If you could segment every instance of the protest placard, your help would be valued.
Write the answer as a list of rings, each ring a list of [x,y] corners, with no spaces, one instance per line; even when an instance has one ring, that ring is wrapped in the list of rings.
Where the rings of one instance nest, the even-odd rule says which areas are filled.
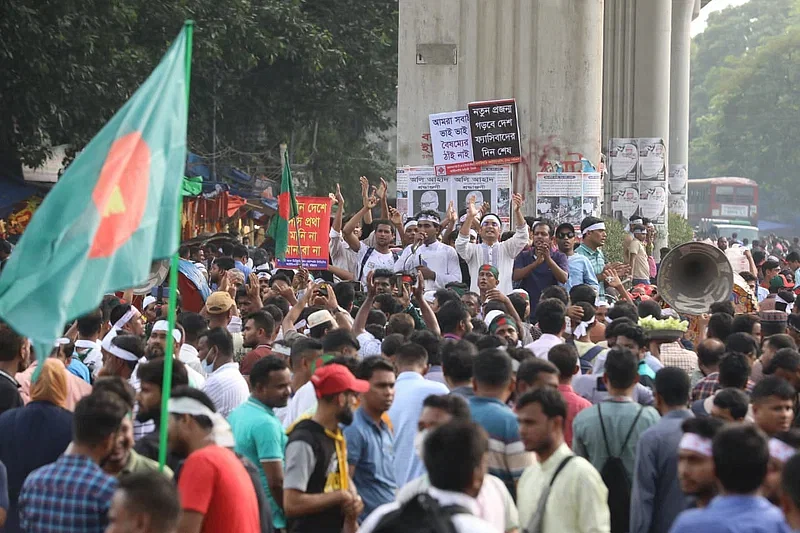
[[[397,169],[397,207],[404,215],[412,216],[426,209],[436,210],[444,220],[449,203],[453,201],[456,212],[464,209],[471,198],[475,199],[476,206],[488,201],[492,211],[499,216],[504,224],[508,222],[510,215],[511,181],[509,165],[481,167],[479,172],[460,175],[437,175],[435,167],[402,167]]]
[[[433,114],[429,115],[430,133],[436,175],[462,174],[480,171],[480,167],[474,163],[468,111],[461,111]]]
[[[308,269],[327,269],[329,256],[329,237],[332,200],[328,197],[297,197],[298,216],[289,220],[288,243],[285,260],[277,260],[278,267],[285,268],[296,268],[301,265]]]
[[[516,103],[514,99],[506,99],[469,103],[468,108],[474,160],[480,165],[516,163],[521,162],[520,138]]]

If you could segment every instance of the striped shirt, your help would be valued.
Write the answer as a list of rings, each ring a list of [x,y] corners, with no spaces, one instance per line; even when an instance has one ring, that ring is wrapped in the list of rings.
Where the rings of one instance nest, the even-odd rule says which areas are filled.
[[[203,390],[214,403],[218,411],[223,417],[227,417],[235,408],[247,401],[250,395],[249,388],[246,381],[239,371],[239,363],[231,362],[221,366],[212,373],[208,377]]]
[[[20,523],[23,531],[38,532],[81,533],[103,533],[108,525],[107,515],[117,483],[116,479],[106,474],[89,457],[81,455],[63,455],[55,462],[42,467],[32,472],[25,481],[19,499]]]
[[[473,421],[483,427],[489,435],[488,465],[489,473],[501,479],[506,485],[512,495],[516,493],[515,486],[525,469],[536,462],[534,453],[526,451],[519,434],[519,428],[516,416],[510,408],[498,399],[474,396],[468,399]]]
[[[593,250],[582,243],[576,250],[576,253],[586,257],[593,267],[595,275],[598,276],[602,273],[606,263],[604,255],[601,249]],[[599,281],[598,292],[598,297],[604,297],[605,294],[604,283]]]

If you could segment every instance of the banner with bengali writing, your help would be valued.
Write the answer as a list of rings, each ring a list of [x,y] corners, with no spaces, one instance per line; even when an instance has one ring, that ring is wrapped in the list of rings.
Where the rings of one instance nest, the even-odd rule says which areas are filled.
[[[328,197],[297,197],[298,217],[289,220],[289,228],[288,243],[285,260],[277,260],[277,265],[282,268],[296,268],[301,265],[308,269],[321,270],[328,269],[330,220],[332,208],[332,200]]]

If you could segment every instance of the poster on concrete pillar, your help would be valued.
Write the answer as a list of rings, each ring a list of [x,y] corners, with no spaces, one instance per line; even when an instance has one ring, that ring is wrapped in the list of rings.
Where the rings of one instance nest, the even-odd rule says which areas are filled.
[[[597,173],[537,173],[536,188],[536,216],[551,220],[556,224],[569,223],[576,227],[580,226],[581,220],[587,216],[599,216],[601,207],[603,190],[601,174]]]
[[[608,161],[608,169],[611,182],[617,182],[621,181],[634,182],[638,181],[638,175],[639,153],[636,139],[628,138],[616,138],[611,140],[609,144]]]
[[[406,217],[413,216],[422,210],[431,209],[437,211],[444,219],[449,203],[453,202],[454,208],[459,212],[465,208],[470,199],[474,199],[476,204],[489,203],[491,211],[499,216],[505,227],[508,226],[511,208],[511,171],[508,165],[482,166],[479,172],[459,175],[438,175],[435,167],[427,166],[397,168],[397,209]]]
[[[659,138],[638,138],[637,145],[639,154],[638,159],[638,177],[639,181],[666,181],[666,148],[663,139]]]
[[[665,144],[662,138],[614,138],[609,141],[609,151],[610,199],[612,216],[622,221],[626,221],[633,215],[644,217],[659,225],[666,223],[670,196],[667,175],[667,157]]]
[[[677,214],[684,218],[687,218],[687,201],[688,177],[687,166],[684,164],[670,164],[669,169],[668,185],[669,191],[669,203],[668,212]]]

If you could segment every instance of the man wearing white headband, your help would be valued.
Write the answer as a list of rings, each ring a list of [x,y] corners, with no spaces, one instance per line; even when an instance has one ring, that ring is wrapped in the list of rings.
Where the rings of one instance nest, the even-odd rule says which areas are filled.
[[[645,242],[646,236],[646,229],[644,225],[639,224],[635,224],[631,226],[633,237],[628,243],[625,249],[626,262],[631,266],[631,273],[633,280],[633,286],[641,284],[650,285],[650,274],[647,251]]]
[[[418,231],[423,237],[422,244],[414,244],[407,246],[394,265],[394,273],[412,273],[421,272],[425,281],[425,290],[433,290],[445,288],[447,284],[454,282],[461,282],[462,278],[457,252],[452,248],[437,240],[441,223],[439,214],[435,211],[429,210],[420,212],[417,216]]]
[[[102,349],[104,353],[104,360],[103,375],[107,375],[118,376],[126,380],[130,379],[133,374],[134,370],[144,355],[144,347],[141,338],[131,335],[121,335],[110,337],[107,335],[102,344]]]
[[[403,230],[402,243],[407,246],[415,243],[417,239],[418,231],[418,221],[412,217],[407,219],[403,226]]]
[[[770,438],[768,444],[770,457],[767,474],[761,489],[762,495],[775,505],[780,507],[781,477],[786,463],[796,454],[800,444],[800,430],[796,429],[792,429],[786,432],[782,432]]]
[[[145,358],[149,361],[158,358],[164,358],[166,353],[167,342],[173,342],[173,358],[180,358],[183,344],[183,330],[180,324],[176,323],[171,335],[168,334],[168,322],[165,320],[159,320],[154,325],[145,347]],[[196,388],[202,388],[206,380],[204,376],[194,368],[188,365],[186,367],[190,385]],[[132,379],[134,387],[138,389],[138,376]]]
[[[188,387],[178,387],[172,391],[168,406],[169,416],[169,446],[171,451],[187,458],[183,465],[178,482],[178,489],[183,510],[178,531],[226,533],[257,533],[261,531],[258,499],[253,483],[242,462],[228,446],[233,446],[229,425],[216,409],[211,399],[202,392]],[[220,442],[227,435],[228,442]]]
[[[111,310],[110,316],[110,320],[113,330],[117,330],[121,329],[126,331],[135,336],[143,337],[145,333],[144,326],[140,312],[130,304],[122,303]]]
[[[717,491],[712,452],[712,439],[725,424],[723,420],[712,417],[699,417],[686,419],[681,426],[683,433],[678,448],[678,466],[677,473],[681,491],[692,499],[693,507],[698,508],[706,507]]]
[[[602,298],[605,296],[605,290],[604,283],[606,278],[604,271],[606,263],[604,255],[600,249],[605,243],[607,235],[605,225],[602,219],[595,217],[585,217],[581,223],[581,235],[582,241],[581,245],[577,248],[576,253],[580,254],[588,258],[594,270],[594,272],[599,282],[599,287],[598,296]]]
[[[494,214],[487,214],[480,220],[480,228],[481,244],[470,243],[469,232],[477,218],[480,211],[471,197],[467,209],[466,218],[459,231],[455,246],[458,253],[468,265],[471,281],[470,291],[478,293],[478,270],[483,265],[488,264],[498,269],[499,273],[499,290],[504,294],[508,294],[513,290],[512,279],[514,259],[528,244],[528,227],[522,212],[523,197],[514,193],[512,197],[515,232],[513,237],[503,242],[498,242],[503,228],[498,216]]]
[[[722,533],[745,532],[782,533],[788,530],[782,512],[763,497],[759,492],[767,471],[769,459],[768,439],[758,428],[749,424],[732,424],[718,431],[712,442],[712,449],[715,473],[721,493],[714,498],[705,509],[691,509],[683,512],[673,523],[670,533]]]

